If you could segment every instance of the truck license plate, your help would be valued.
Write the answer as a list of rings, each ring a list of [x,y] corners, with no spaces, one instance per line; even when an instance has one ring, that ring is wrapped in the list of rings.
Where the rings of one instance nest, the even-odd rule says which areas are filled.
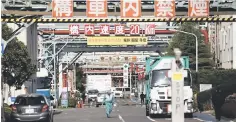
[[[34,113],[34,109],[27,109],[26,108],[25,113]]]

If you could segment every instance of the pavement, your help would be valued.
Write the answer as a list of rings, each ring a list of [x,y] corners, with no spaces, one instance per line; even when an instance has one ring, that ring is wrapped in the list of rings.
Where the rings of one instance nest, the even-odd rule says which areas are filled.
[[[171,122],[171,118],[170,117],[156,118],[152,118],[145,116],[145,107],[143,106],[138,105],[134,106],[125,106],[118,104],[118,106],[114,107],[113,111],[111,114],[111,118],[106,118],[105,111],[105,110],[102,106],[98,108],[94,107],[89,108],[89,107],[82,108],[78,108],[64,109],[62,113],[54,115],[54,121],[59,122],[94,122],[92,121],[101,122]],[[213,116],[203,113],[195,113],[193,118],[187,118],[186,117],[185,122],[216,122]]]
[[[103,105],[99,107],[98,108],[94,106],[92,107],[85,106],[82,108],[77,108],[63,109],[63,112],[61,111],[57,114],[54,115],[54,121],[59,122],[94,122],[92,121],[101,122],[172,122],[170,116],[165,116],[152,118],[145,116],[145,106],[140,106],[140,101],[136,101],[132,99],[121,99],[117,98],[116,101],[116,107],[113,108],[113,111],[111,115],[111,118],[106,118],[105,109]],[[216,122],[216,120],[214,116],[213,116],[211,112],[204,112],[202,113],[194,113],[194,114],[193,118],[187,118],[186,117],[185,122]],[[221,121],[219,122],[236,122],[236,121],[229,120],[225,119]]]

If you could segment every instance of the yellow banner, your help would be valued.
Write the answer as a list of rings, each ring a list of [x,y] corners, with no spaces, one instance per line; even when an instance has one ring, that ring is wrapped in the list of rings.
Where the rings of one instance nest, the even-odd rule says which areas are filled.
[[[147,45],[148,41],[147,37],[87,37],[87,45],[91,46],[92,45],[103,45],[101,46],[108,45]]]

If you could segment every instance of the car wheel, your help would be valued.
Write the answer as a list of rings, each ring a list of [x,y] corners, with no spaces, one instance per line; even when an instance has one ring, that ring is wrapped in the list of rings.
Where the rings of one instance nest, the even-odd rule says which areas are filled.
[[[155,114],[149,114],[150,119],[151,118],[155,118]]]

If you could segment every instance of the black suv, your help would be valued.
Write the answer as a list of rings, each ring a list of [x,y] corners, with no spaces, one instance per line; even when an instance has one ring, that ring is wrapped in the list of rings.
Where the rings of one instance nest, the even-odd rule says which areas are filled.
[[[17,96],[16,100],[15,100],[14,104],[11,105],[12,111],[10,116],[10,120],[11,122],[30,121],[40,121],[49,122],[53,122],[53,110],[51,106],[50,108],[50,104],[49,100],[47,100],[45,96],[37,94],[23,94],[25,95],[21,95]]]

